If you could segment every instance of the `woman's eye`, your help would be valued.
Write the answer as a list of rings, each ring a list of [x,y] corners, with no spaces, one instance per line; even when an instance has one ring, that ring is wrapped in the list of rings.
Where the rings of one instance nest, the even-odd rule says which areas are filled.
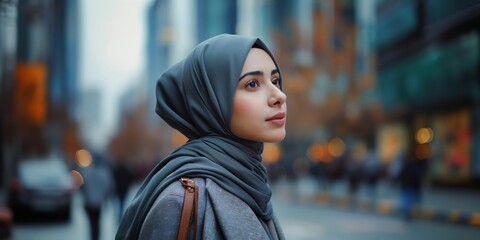
[[[247,83],[246,87],[249,88],[255,88],[259,86],[258,82],[256,81],[251,81]]]
[[[275,78],[272,80],[272,84],[273,84],[279,88],[281,87],[281,80],[279,78]]]

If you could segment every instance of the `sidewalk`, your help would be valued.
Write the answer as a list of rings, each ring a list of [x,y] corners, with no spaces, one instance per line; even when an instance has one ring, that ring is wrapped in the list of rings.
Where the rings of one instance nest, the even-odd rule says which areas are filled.
[[[289,182],[282,180],[273,184],[274,193],[280,197],[293,200],[306,201],[319,206],[376,214],[389,215],[401,217],[399,209],[400,197],[400,191],[399,187],[386,181],[380,181],[377,186],[374,198],[366,186],[362,185],[354,196],[349,196],[348,191],[348,184],[346,180],[341,180],[332,184],[328,190],[322,189],[317,181],[309,177],[293,182]],[[460,224],[465,224],[473,226],[480,227],[480,192],[462,190],[435,188],[425,186],[422,192],[420,205],[415,208],[413,214],[413,218],[418,219],[430,220]]]

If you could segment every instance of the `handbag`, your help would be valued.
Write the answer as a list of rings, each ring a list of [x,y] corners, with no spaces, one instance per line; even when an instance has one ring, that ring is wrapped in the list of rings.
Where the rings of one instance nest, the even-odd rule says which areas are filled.
[[[194,181],[186,177],[182,177],[179,179],[185,189],[185,192],[182,209],[179,226],[177,237],[178,240],[188,240],[188,231],[189,229],[191,216],[193,211],[194,219],[193,239],[196,239],[197,224],[198,212],[198,187],[196,186]]]

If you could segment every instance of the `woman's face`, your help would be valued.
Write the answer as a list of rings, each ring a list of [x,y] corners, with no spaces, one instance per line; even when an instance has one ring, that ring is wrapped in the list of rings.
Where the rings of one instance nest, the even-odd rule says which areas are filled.
[[[252,141],[263,142],[274,142],[283,140],[286,134],[285,129],[287,105],[286,104],[286,95],[280,90],[281,82],[280,75],[273,61],[267,52],[258,48],[252,48],[249,52],[244,64],[234,98],[233,111],[231,127],[232,132],[238,137]]]

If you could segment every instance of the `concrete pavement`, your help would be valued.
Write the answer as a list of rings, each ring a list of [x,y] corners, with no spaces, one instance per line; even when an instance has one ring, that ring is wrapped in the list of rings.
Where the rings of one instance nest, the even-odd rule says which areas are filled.
[[[310,177],[305,177],[293,182],[291,181],[281,180],[272,185],[278,196],[285,198],[294,198],[321,206],[338,209],[400,217],[400,190],[398,186],[386,181],[379,182],[374,193],[366,186],[362,185],[353,196],[348,194],[348,185],[346,180],[340,180],[332,184],[327,188],[320,187],[321,183]],[[480,191],[473,191],[439,188],[434,188],[427,185],[422,190],[420,204],[414,208],[413,218],[427,220],[447,222],[454,224],[464,224],[475,227],[480,227]]]

